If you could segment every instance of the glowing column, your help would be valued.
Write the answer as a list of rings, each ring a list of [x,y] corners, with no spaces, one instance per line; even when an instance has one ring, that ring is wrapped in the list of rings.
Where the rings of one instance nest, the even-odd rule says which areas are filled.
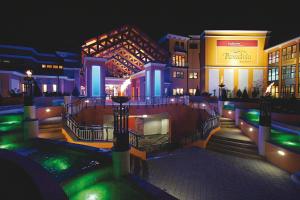
[[[259,154],[264,156],[265,154],[265,142],[269,140],[270,135],[271,119],[271,103],[268,97],[262,97],[260,101],[260,112],[259,125],[258,142],[258,146]]]
[[[105,82],[106,70],[105,65],[106,59],[102,58],[86,57],[84,57],[84,68],[86,73],[84,74],[86,75],[85,79],[87,87],[87,96],[92,97],[98,97],[105,98]]]
[[[165,66],[165,64],[157,63],[149,63],[144,66],[145,68],[145,94],[146,100],[151,101],[158,99],[163,96],[162,90],[163,92],[164,75],[163,70]]]

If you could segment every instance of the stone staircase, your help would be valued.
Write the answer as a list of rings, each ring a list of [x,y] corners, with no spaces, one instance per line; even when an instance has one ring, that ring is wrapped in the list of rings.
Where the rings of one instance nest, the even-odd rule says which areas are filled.
[[[39,124],[39,136],[40,138],[56,140],[65,141],[65,138],[62,133],[62,123],[61,118],[57,118],[53,119],[42,121]]]
[[[235,127],[235,124],[233,120],[225,118],[221,118],[220,121],[221,126],[221,130],[213,136],[211,138],[208,143],[207,149],[210,150],[228,154],[245,158],[258,159],[264,159],[258,154],[258,150],[256,144],[249,139],[249,138],[242,134],[241,130]]]

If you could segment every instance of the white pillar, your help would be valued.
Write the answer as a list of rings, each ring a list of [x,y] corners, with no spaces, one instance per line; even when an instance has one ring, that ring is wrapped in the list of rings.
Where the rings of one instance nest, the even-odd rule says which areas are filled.
[[[224,115],[223,114],[223,111],[224,101],[218,100],[218,111],[220,116]]]
[[[265,156],[265,145],[266,143],[264,142],[268,141],[268,140],[270,136],[270,128],[269,126],[265,126],[259,125],[258,140],[258,150],[260,155]]]
[[[39,126],[38,119],[36,119],[36,110],[35,106],[24,106],[24,119],[23,124],[24,130],[24,139],[26,140],[30,138],[37,138],[38,136],[39,130]]]
[[[112,153],[113,167],[114,177],[117,179],[122,178],[120,177],[125,176],[129,174],[130,172],[130,154],[129,150],[125,151],[114,151],[113,149]]]

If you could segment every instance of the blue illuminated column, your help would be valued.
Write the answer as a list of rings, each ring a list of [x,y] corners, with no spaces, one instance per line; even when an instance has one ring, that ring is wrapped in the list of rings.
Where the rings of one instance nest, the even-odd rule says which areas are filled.
[[[144,66],[145,68],[145,97],[149,99],[151,99],[154,97],[161,97],[162,95],[164,81],[163,77],[165,77],[163,75],[165,64],[157,63],[149,63]]]
[[[87,89],[87,96],[92,97],[100,97],[104,98],[105,96],[105,84],[106,68],[106,64],[105,66],[106,59],[102,58],[86,57],[84,58],[85,78]]]

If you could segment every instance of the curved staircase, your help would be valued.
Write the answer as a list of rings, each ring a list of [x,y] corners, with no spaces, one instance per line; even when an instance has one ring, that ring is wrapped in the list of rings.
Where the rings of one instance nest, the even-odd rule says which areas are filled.
[[[256,144],[250,140],[247,136],[243,135],[241,130],[240,129],[235,127],[235,123],[233,120],[226,118],[221,118],[220,121],[221,126],[221,130],[218,132],[213,136],[211,138],[208,143],[207,149],[210,150],[237,156],[245,158],[258,159],[263,159],[263,157],[258,154],[258,150]]]

